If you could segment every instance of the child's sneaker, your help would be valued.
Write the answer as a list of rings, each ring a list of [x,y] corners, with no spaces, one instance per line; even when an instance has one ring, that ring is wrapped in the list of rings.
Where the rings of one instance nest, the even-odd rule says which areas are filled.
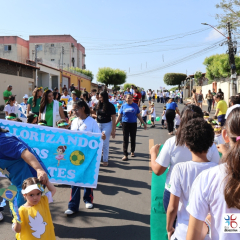
[[[85,205],[87,209],[92,209],[93,208],[93,204],[91,203],[86,203],[86,205]]]

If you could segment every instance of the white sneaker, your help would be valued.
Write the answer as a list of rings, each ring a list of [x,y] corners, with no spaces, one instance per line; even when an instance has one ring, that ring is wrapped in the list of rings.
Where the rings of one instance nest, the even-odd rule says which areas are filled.
[[[72,215],[74,212],[71,210],[69,209],[65,211],[64,214],[68,215]]]
[[[2,219],[4,218],[2,213],[0,211],[0,221],[4,220]]]
[[[86,203],[86,208],[88,209],[92,209],[93,208],[93,204],[91,203]]]

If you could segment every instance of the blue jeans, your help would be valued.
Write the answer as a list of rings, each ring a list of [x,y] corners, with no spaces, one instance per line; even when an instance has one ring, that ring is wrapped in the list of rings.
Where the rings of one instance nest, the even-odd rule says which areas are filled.
[[[103,142],[103,162],[108,162],[109,150],[109,144],[111,135],[112,127],[112,122],[107,122],[109,123],[98,123],[99,128],[101,132],[105,131],[106,138]]]
[[[163,203],[164,209],[167,214],[167,210],[169,203],[170,199],[170,195],[171,193],[166,189],[164,190]],[[175,228],[176,222],[176,218],[173,224],[173,228]]]
[[[77,212],[79,209],[81,194],[81,187],[75,186],[71,186],[71,195],[70,200],[68,205],[68,209],[73,210],[71,211]],[[83,201],[86,203],[93,203],[93,189],[91,188],[84,188],[84,192]]]

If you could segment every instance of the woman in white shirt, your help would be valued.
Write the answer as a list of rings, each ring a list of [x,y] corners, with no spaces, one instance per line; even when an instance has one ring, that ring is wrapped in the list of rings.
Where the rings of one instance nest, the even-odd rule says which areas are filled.
[[[201,232],[204,225],[204,220],[209,212],[211,215],[211,239],[216,240],[240,240],[239,226],[240,204],[239,198],[240,194],[240,128],[240,108],[235,108],[229,115],[225,124],[225,128],[222,133],[225,142],[229,144],[229,148],[222,144],[218,145],[219,150],[223,155],[223,162],[225,163],[203,172],[194,181],[187,210],[190,214],[187,236],[186,240],[201,240]]]
[[[9,116],[10,113],[15,113],[16,109],[15,104],[16,99],[15,101],[15,96],[13,95],[8,97],[10,98],[9,99],[6,103],[6,105],[4,109],[6,116]]]
[[[170,193],[168,187],[171,175],[173,168],[177,163],[191,161],[192,157],[190,150],[185,146],[184,140],[181,133],[181,130],[186,123],[190,120],[194,118],[199,118],[197,117],[203,118],[203,113],[201,109],[197,106],[193,105],[189,105],[184,108],[181,114],[181,122],[178,130],[176,135],[168,139],[165,143],[159,155],[158,155],[161,144],[156,144],[158,145],[153,146],[150,152],[151,156],[151,165],[153,172],[157,175],[162,175],[166,170],[169,167],[166,180],[163,200],[165,212],[167,209],[170,197]],[[218,164],[220,159],[217,148],[214,143],[211,148],[209,148],[207,155],[207,159],[212,162],[214,162]]]
[[[100,130],[96,121],[91,117],[90,116],[90,110],[86,102],[82,100],[78,100],[80,101],[74,103],[72,111],[74,111],[77,117],[77,118],[73,120],[71,126],[71,130],[78,131],[84,131],[96,133],[100,133]],[[77,186],[71,186],[72,190],[71,191],[71,197],[68,205],[68,209],[65,212],[66,215],[71,215],[79,210],[81,188]],[[87,209],[93,208],[93,189],[91,188],[84,188],[84,194],[83,199],[85,203]],[[105,140],[106,136],[104,132],[102,134],[102,139]]]

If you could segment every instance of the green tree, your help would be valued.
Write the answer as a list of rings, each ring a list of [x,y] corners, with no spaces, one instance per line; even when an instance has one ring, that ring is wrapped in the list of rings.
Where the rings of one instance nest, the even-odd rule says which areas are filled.
[[[216,14],[216,19],[219,20],[220,23],[218,27],[221,28],[226,28],[226,24],[227,22],[231,22],[233,28],[236,29],[240,27],[240,1],[238,0],[221,0],[221,2],[220,3],[216,5],[216,8],[223,10],[223,13],[219,14]]]
[[[229,58],[228,54],[217,54],[206,58],[205,59],[203,63],[206,67],[206,79],[207,77],[210,81],[210,82],[214,80],[215,78],[219,78],[224,77],[224,78],[229,77],[231,76],[231,72],[229,62]],[[236,56],[235,57],[235,61],[236,69],[238,76],[240,73],[240,57]]]
[[[199,85],[199,81],[202,77],[202,72],[200,71],[196,71],[196,73],[194,75],[194,79],[197,85]]]
[[[111,90],[118,91],[120,90],[120,86],[115,86],[111,88],[113,89]]]
[[[93,74],[90,70],[82,69],[81,69],[77,67],[71,67],[65,70],[68,70],[69,69],[83,74],[91,78],[91,82],[94,78],[94,75]]]
[[[114,87],[121,84],[125,83],[127,75],[126,76],[126,72],[119,69],[114,69],[107,67],[103,68],[99,68],[99,70],[97,76],[97,81],[103,83],[107,86],[110,85],[114,85]]]
[[[176,92],[174,91],[178,90],[180,89],[178,87],[174,87],[169,90],[170,91]]]
[[[128,90],[127,89],[127,88],[131,88],[132,84],[135,88],[136,86],[137,85],[130,83],[125,83],[124,86],[124,91]]]
[[[164,76],[164,80],[165,84],[170,85],[178,85],[179,90],[180,89],[180,85],[182,81],[186,80],[187,76],[186,74],[180,73],[166,73]]]

